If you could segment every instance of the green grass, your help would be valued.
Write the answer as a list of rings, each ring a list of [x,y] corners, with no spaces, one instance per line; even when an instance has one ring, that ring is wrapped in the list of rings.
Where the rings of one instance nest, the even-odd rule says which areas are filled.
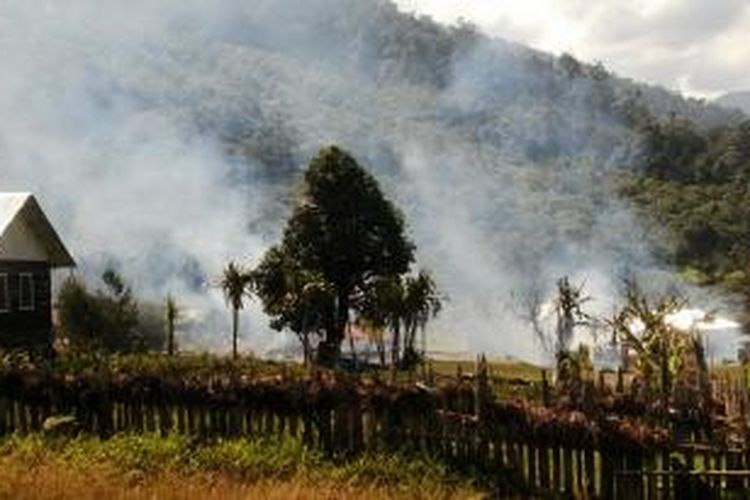
[[[333,460],[305,447],[299,440],[289,438],[281,439],[238,439],[202,441],[180,435],[161,437],[157,435],[118,435],[106,440],[88,436],[69,438],[34,434],[25,436],[13,435],[0,440],[0,460],[11,456],[15,462],[30,468],[41,464],[53,462],[69,469],[84,471],[105,465],[123,474],[137,473],[152,476],[172,473],[187,474],[220,473],[243,481],[286,480],[301,477],[314,480],[352,485],[405,488],[416,490],[438,486],[448,491],[475,489],[470,481],[452,473],[442,464],[425,456],[406,456],[399,454],[366,454],[356,458]]]
[[[542,368],[536,365],[522,361],[505,361],[487,360],[488,368],[491,376],[509,379],[519,379],[531,382],[541,382],[542,377],[541,372]],[[455,375],[460,366],[462,373],[474,373],[476,370],[476,362],[472,361],[456,360],[433,360],[431,364],[435,373],[448,376]]]

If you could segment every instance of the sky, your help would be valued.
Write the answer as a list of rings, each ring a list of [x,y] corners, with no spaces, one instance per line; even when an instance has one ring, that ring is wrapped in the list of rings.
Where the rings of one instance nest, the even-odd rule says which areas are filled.
[[[620,75],[665,86],[693,96],[711,98],[728,91],[750,90],[750,0],[461,0],[395,0],[403,10],[426,14],[441,22],[449,23],[461,18],[474,23],[487,33],[557,54],[567,52],[587,62],[600,61]]]

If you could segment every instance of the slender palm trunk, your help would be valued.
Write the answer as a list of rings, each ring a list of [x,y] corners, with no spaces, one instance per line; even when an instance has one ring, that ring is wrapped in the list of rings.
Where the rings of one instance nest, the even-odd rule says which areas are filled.
[[[385,336],[381,333],[379,338],[376,341],[376,345],[382,369],[387,367],[386,357]]]
[[[394,372],[398,369],[399,358],[400,344],[400,328],[397,322],[393,329],[392,349],[391,356],[392,368]]]
[[[235,307],[233,309],[233,333],[232,331],[233,339],[233,358],[235,361],[238,357],[238,334],[239,312],[239,308]]]
[[[353,363],[356,369],[357,363],[357,355],[354,340],[352,333],[351,323],[349,323],[347,328],[348,332],[350,347],[352,358]]]
[[[174,354],[174,321],[170,317],[168,325],[168,355],[171,356]]]
[[[412,353],[416,353],[415,342],[416,344],[416,335],[417,331],[416,329],[416,325],[411,324],[407,327],[407,331],[404,348],[404,351],[411,351]]]
[[[300,338],[303,349],[303,362],[304,366],[309,366],[311,359],[309,333],[301,333]]]

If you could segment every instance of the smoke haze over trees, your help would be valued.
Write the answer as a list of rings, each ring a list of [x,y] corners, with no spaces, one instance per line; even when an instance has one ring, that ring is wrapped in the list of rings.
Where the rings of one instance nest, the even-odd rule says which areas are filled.
[[[735,126],[743,114],[619,78],[600,65],[584,64],[569,56],[557,58],[505,41],[487,38],[467,23],[449,27],[401,13],[388,0],[273,0],[200,2],[196,0],[105,2],[77,0],[58,6],[14,2],[0,7],[0,50],[6,54],[0,86],[0,176],[5,190],[29,190],[38,193],[86,274],[94,277],[112,262],[133,278],[133,290],[157,301],[173,292],[193,326],[184,342],[228,351],[230,337],[205,332],[230,329],[220,291],[206,286],[229,258],[259,257],[279,236],[292,207],[302,168],[322,144],[338,144],[370,167],[389,198],[404,210],[410,236],[418,247],[416,262],[432,270],[437,284],[452,299],[432,328],[445,349],[477,350],[531,357],[536,351],[532,335],[508,305],[512,292],[551,291],[560,275],[586,282],[595,307],[605,311],[616,294],[619,274],[636,270],[673,281],[656,241],[668,234],[645,228],[610,174],[625,171],[640,172],[644,139],[632,124],[643,113],[663,121],[673,115],[693,122],[700,134],[719,126]],[[283,338],[271,332],[257,304],[250,304],[246,330],[255,334],[240,344],[260,352],[282,346]]]

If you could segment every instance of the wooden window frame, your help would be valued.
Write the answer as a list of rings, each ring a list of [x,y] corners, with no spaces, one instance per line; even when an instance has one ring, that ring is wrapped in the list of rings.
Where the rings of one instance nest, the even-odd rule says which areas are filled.
[[[9,292],[9,277],[8,273],[0,273],[0,287],[4,287],[4,293],[5,303],[0,303],[0,313],[11,313],[11,302]]]
[[[35,311],[35,301],[34,278],[34,274],[30,272],[23,272],[18,274],[19,278],[18,307],[19,311]],[[30,285],[29,291],[30,291],[29,303],[27,304],[24,303],[25,296],[24,295],[24,288],[23,283],[25,277],[28,277]]]

